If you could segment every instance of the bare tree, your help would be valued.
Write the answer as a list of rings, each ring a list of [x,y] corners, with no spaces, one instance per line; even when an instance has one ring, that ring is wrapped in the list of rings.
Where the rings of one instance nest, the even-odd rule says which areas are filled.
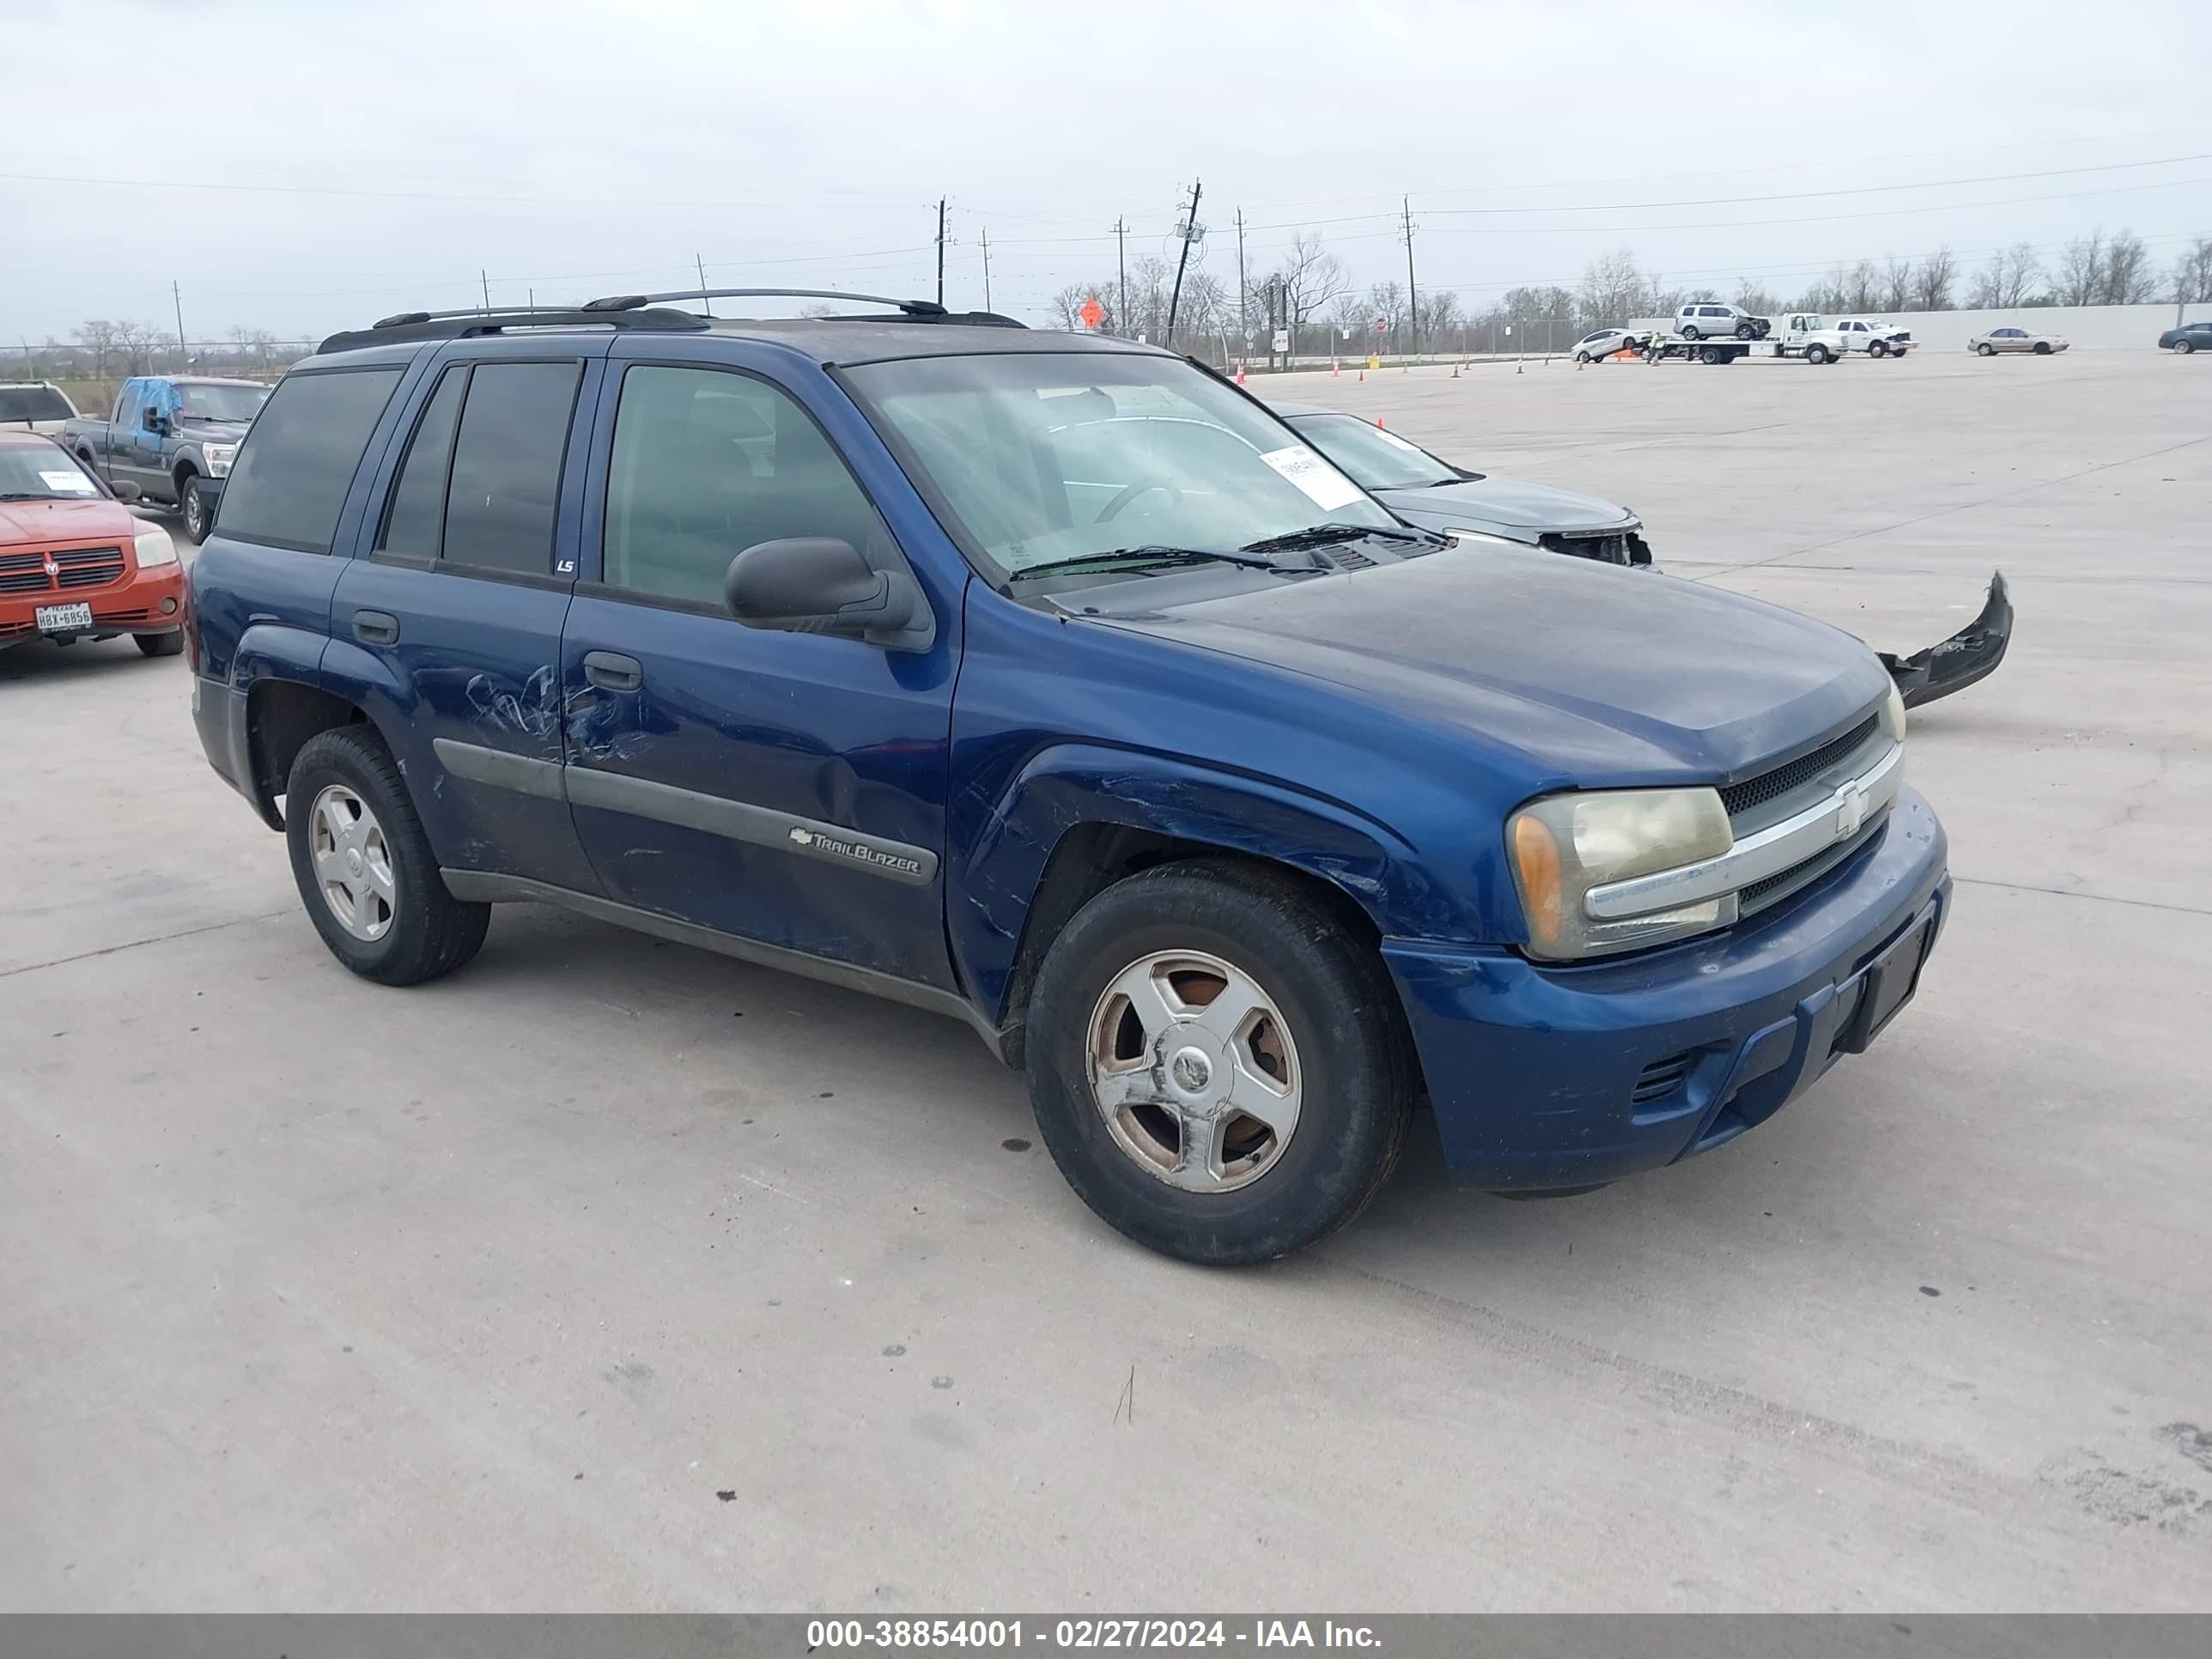
[[[2041,261],[2033,246],[2024,241],[2016,243],[1996,256],[1989,268],[1992,296],[1988,303],[1995,307],[2008,308],[2021,306],[2042,282],[2044,275]]]
[[[108,356],[117,348],[117,325],[106,319],[89,319],[71,331],[72,339],[91,356],[93,373],[95,378],[106,378]]]
[[[2148,250],[2141,237],[2125,227],[2114,234],[2107,246],[2100,295],[2101,303],[2117,305],[2142,303],[2150,299],[2156,282],[2149,266]]]
[[[1910,302],[1914,289],[1914,270],[1911,259],[1891,256],[1885,264],[1877,287],[1877,309],[1890,313],[1905,311]]]
[[[1375,331],[1396,342],[1407,320],[1406,291],[1401,284],[1394,280],[1373,284],[1366,290],[1365,299],[1371,322],[1383,325]]]
[[[1925,312],[1951,309],[1953,284],[1956,275],[1956,260],[1947,245],[1923,258],[1914,279],[1910,308]]]
[[[1748,278],[1741,278],[1739,282],[1734,302],[1747,312],[1755,315],[1771,315],[1784,309],[1782,301],[1770,291]]]
[[[1447,350],[1449,337],[1462,325],[1464,313],[1460,297],[1455,290],[1425,290],[1419,297],[1419,324],[1432,351]]]
[[[1632,317],[1645,313],[1652,301],[1650,287],[1631,251],[1624,249],[1592,259],[1585,267],[1580,294],[1583,321],[1597,325],[1626,323]]]
[[[2053,283],[2053,295],[2057,304],[2079,307],[2097,302],[2105,285],[2105,243],[2100,226],[2085,238],[2078,238],[2065,246]]]
[[[1270,277],[1277,284],[1284,314],[1292,332],[1294,351],[1297,336],[1313,318],[1325,315],[1339,298],[1350,291],[1350,276],[1340,258],[1327,250],[1319,236],[1298,231]]]
[[[2185,304],[2212,301],[2212,239],[2198,238],[2179,257],[2174,273],[2175,298],[2178,303]]]
[[[1844,297],[1838,308],[1851,312],[1871,312],[1879,307],[1882,286],[1881,274],[1872,259],[1862,259],[1853,265],[1843,279]]]

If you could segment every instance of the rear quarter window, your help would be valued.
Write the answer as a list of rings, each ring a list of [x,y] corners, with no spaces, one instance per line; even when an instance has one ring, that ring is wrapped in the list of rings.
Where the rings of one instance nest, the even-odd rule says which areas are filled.
[[[222,536],[306,551],[327,554],[332,545],[341,509],[362,453],[401,375],[395,368],[293,374],[281,383],[255,420],[222,496],[218,526]]]

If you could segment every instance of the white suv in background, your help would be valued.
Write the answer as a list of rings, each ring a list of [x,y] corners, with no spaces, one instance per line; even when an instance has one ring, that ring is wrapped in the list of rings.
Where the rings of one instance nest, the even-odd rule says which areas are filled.
[[[1704,302],[1683,304],[1674,315],[1674,331],[1686,339],[1732,337],[1738,339],[1749,340],[1766,337],[1771,325],[1769,319],[1753,315],[1735,305]]]
[[[66,422],[77,418],[79,414],[67,394],[52,382],[0,382],[0,428],[13,429],[21,428],[47,437],[58,437]]]

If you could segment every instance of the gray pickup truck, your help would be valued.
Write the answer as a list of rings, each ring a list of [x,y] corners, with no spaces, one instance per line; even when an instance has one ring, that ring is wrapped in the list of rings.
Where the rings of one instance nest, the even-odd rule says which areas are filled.
[[[135,483],[144,500],[176,505],[187,538],[196,545],[205,538],[210,522],[210,505],[201,493],[201,482],[225,480],[240,444],[269,394],[270,386],[249,380],[192,377],[137,377],[124,382],[109,419],[82,416],[66,422],[59,440],[86,468],[112,483]]]

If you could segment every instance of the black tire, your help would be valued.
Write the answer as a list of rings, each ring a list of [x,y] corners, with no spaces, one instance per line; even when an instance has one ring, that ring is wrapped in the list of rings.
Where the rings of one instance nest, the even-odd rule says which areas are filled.
[[[180,629],[164,633],[135,635],[134,638],[139,652],[148,658],[173,657],[182,653],[184,647],[184,636]]]
[[[1751,341],[1758,337],[1758,330],[1754,325],[1747,321],[1738,325],[1735,331],[1735,337],[1741,341]]]
[[[1978,345],[1976,349],[1978,355],[1985,357],[1993,357],[1996,354],[1996,349],[1992,344],[1985,341]]]
[[[178,474],[176,479],[179,498],[179,514],[185,538],[196,546],[203,544],[210,530],[205,507],[197,487],[199,475],[187,468]]]
[[[1685,339],[1694,342],[1702,337],[1700,331],[1695,325],[1685,324],[1680,331]]]
[[[311,921],[332,953],[352,972],[385,985],[404,986],[441,976],[463,966],[478,952],[487,933],[490,906],[456,900],[448,891],[397,765],[372,728],[357,725],[327,730],[309,739],[298,754],[288,779],[285,810],[287,839],[297,884]],[[343,926],[315,880],[310,819],[312,805],[323,790],[334,784],[349,790],[376,815],[392,871],[395,901],[388,929],[373,943],[356,937]]]
[[[1819,343],[1813,343],[1806,348],[1805,356],[1808,362],[1816,365],[1825,364],[1831,360],[1831,354],[1824,345]]]
[[[1374,948],[1293,876],[1261,866],[1203,859],[1166,865],[1121,881],[1089,902],[1054,940],[1042,963],[1027,1011],[1027,1068],[1039,1133],[1068,1183],[1100,1218],[1136,1242],[1168,1255],[1205,1265],[1243,1265],[1286,1255],[1324,1238],[1355,1218],[1381,1187],[1402,1152],[1419,1086],[1418,1066],[1395,991]],[[1249,977],[1279,1010],[1296,1054],[1301,1100],[1297,1122],[1272,1163],[1243,1186],[1215,1193],[1185,1190],[1148,1171],[1115,1138],[1091,1086],[1091,1020],[1113,980],[1149,953],[1205,952]]]
[[[1708,344],[1700,349],[1699,360],[1705,365],[1717,366],[1728,361],[1728,356],[1717,347]]]
[[[1868,349],[1869,356],[1878,359],[1888,356],[1888,348],[1885,343],[1877,340],[1869,343]]]
[[[2048,341],[2036,343],[2033,348],[2033,355],[2047,356],[2051,354],[2051,348]]]
[[[1574,359],[1578,365],[1585,365],[1590,361],[1589,354],[1583,351],[1578,350],[1574,355]]]
[[[2173,349],[2178,355],[2185,356],[2191,355],[2196,349],[2194,343],[2187,338],[2184,338],[2176,342]]]

